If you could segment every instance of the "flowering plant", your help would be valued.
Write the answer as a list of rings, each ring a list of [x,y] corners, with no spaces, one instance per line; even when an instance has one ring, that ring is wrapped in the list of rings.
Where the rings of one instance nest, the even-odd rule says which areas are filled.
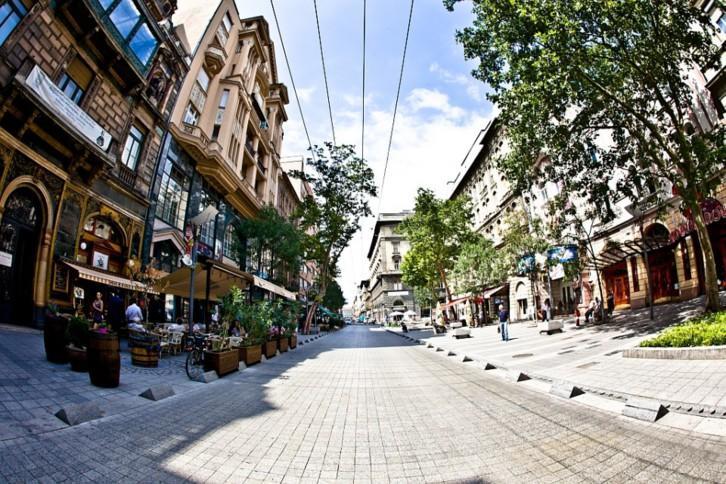
[[[268,335],[269,339],[275,339],[279,337],[282,333],[281,329],[277,326],[271,326],[268,331]]]

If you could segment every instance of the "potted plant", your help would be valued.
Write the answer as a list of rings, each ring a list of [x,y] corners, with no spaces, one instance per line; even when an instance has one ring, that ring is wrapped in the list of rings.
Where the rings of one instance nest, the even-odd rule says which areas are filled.
[[[92,384],[96,386],[107,388],[113,388],[118,387],[120,376],[120,351],[118,335],[109,329],[105,323],[100,323],[97,327],[88,333],[87,358],[89,376]]]
[[[54,363],[68,363],[68,357],[66,349],[67,343],[66,336],[66,332],[68,324],[68,318],[64,315],[60,315],[57,304],[48,304],[46,311],[46,315],[44,327],[44,344],[47,360]]]
[[[86,349],[88,345],[90,323],[84,316],[72,316],[69,321],[66,332],[66,338],[69,343],[66,348],[72,371],[83,372],[88,371]]]
[[[238,370],[239,356],[239,350],[236,348],[230,348],[228,333],[230,322],[236,318],[239,302],[243,300],[243,296],[239,288],[235,287],[223,298],[221,316],[221,327],[220,334],[215,336],[210,339],[210,347],[205,353],[204,363],[205,371],[215,370],[219,377]]]
[[[290,349],[295,349],[297,346],[297,322],[292,319],[288,319],[283,327],[284,335],[288,341],[288,345]]]
[[[281,354],[288,351],[288,339],[283,325],[287,322],[287,309],[281,300],[278,300],[272,303],[272,324],[271,329],[273,333],[273,338],[277,340],[277,348]]]
[[[259,305],[255,304],[242,305],[238,314],[238,319],[245,333],[239,349],[239,361],[243,362],[248,366],[261,362],[262,348],[262,344],[265,340],[267,332],[267,328],[263,320],[259,316]]]

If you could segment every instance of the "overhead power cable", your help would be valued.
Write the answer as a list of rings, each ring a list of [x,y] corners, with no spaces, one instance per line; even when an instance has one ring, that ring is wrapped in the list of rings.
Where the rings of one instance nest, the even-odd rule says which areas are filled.
[[[365,107],[366,85],[366,27],[367,5],[367,0],[363,0],[363,42],[362,65],[362,119],[361,142],[361,158],[364,159],[365,128]]]
[[[306,124],[298,94],[289,61],[276,12],[274,4],[274,0],[270,0],[270,2],[279,38],[286,64],[299,112],[301,117],[301,121],[305,132],[312,158],[315,160],[316,156],[312,146],[310,135]]]
[[[384,167],[383,176],[381,183],[379,201],[379,214],[383,196],[383,192],[392,143],[394,132],[398,105],[399,101],[403,75],[404,71],[406,56],[411,24],[414,5],[415,0],[411,0],[408,20],[405,39],[401,65],[396,96],[389,139]]]
[[[319,44],[322,67],[329,113],[333,143],[333,144],[337,146],[334,125],[329,88],[326,67],[323,48],[319,18],[317,4],[317,0],[313,0],[315,15]]]

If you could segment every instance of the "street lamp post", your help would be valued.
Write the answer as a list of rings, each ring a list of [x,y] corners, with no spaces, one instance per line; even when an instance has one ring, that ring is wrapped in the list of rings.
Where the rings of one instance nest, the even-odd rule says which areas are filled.
[[[190,220],[192,235],[190,282],[189,327],[189,335],[193,334],[195,283],[195,274],[197,258],[197,245],[198,231],[200,227],[216,217],[219,213],[216,207],[209,205],[203,211],[191,219]]]

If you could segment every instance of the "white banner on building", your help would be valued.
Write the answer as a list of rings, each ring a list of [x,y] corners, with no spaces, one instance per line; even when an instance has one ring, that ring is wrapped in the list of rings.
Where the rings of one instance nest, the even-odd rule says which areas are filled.
[[[74,128],[85,137],[104,151],[108,150],[112,139],[110,134],[106,131],[57,87],[37,64],[27,77],[25,82],[28,88],[40,97],[48,109],[52,111]]]
[[[409,291],[392,291],[388,293],[388,296],[405,296],[409,295]]]

